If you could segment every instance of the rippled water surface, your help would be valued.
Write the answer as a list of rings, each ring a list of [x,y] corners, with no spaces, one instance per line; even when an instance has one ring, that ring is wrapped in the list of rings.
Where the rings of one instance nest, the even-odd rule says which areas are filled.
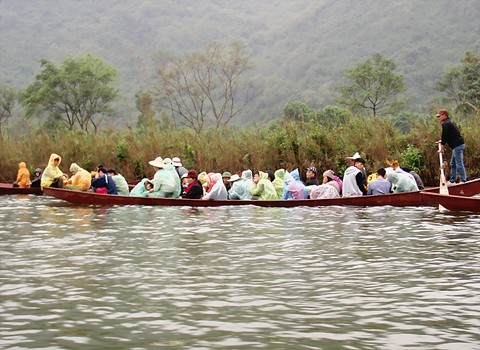
[[[480,215],[463,213],[440,214],[435,208],[269,208],[249,207],[193,208],[183,207],[79,207],[45,196],[1,196],[0,204],[0,349],[389,349],[480,349]]]

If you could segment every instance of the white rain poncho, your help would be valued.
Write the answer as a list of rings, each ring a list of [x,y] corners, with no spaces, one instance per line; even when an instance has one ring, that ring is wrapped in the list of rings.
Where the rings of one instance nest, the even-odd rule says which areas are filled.
[[[219,173],[214,173],[211,177],[212,182],[213,180],[213,185],[211,189],[202,199],[207,200],[226,200],[228,197],[228,193],[223,182],[222,175]]]
[[[413,176],[403,171],[397,171],[393,172],[388,172],[387,180],[392,184],[392,191],[395,193],[399,192],[403,192],[418,191],[418,187]]]

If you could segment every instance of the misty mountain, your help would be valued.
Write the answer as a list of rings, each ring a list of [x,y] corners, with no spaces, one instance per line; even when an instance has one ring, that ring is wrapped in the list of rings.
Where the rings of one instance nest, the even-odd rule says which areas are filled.
[[[335,102],[334,86],[343,83],[342,72],[378,52],[395,61],[399,67],[397,72],[405,76],[409,111],[420,112],[427,110],[439,95],[432,87],[433,83],[447,69],[458,64],[466,51],[480,52],[480,2],[476,0],[408,0],[398,1],[376,0],[297,0],[243,1],[223,0],[160,0],[129,1],[123,0],[82,1],[66,0],[0,0],[0,85],[22,89],[28,86],[40,70],[39,60],[43,58],[59,63],[68,57],[89,53],[100,56],[117,68],[120,88],[123,96],[117,110],[123,120],[136,120],[138,113],[134,107],[134,93],[141,89],[148,90],[155,82],[155,53],[163,52],[180,54],[199,50],[207,42],[215,40],[227,45],[234,40],[242,40],[248,45],[255,68],[249,76],[263,91],[241,118],[250,121],[262,121],[277,117],[287,102],[293,100],[303,101],[316,109]]]

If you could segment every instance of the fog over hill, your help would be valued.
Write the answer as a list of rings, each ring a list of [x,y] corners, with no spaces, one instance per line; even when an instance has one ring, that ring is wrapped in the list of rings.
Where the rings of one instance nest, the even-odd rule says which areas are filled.
[[[262,92],[241,118],[250,121],[261,121],[278,117],[287,101],[300,100],[317,109],[335,102],[334,86],[342,83],[342,72],[378,52],[395,61],[405,78],[409,111],[424,112],[439,94],[432,89],[433,81],[439,78],[444,70],[458,64],[466,50],[480,52],[480,0],[362,0],[297,0],[243,1],[223,0],[146,0],[142,1],[110,0],[95,1],[89,0],[0,0],[0,85],[22,89],[30,84],[40,69],[39,60],[43,58],[59,63],[69,56],[76,56],[88,53],[100,56],[117,68],[123,99],[117,110],[124,120],[135,120],[138,113],[134,108],[134,95],[137,90],[150,88],[155,80],[154,54],[158,52],[183,53],[199,50],[205,43],[214,40],[227,44],[234,40],[242,40],[248,45],[255,68],[249,77],[262,87]]]

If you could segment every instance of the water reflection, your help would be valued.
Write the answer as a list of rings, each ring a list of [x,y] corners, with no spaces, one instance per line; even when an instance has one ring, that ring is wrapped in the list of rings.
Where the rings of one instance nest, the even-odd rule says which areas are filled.
[[[0,348],[43,348],[96,349],[100,348],[237,349],[263,348],[268,349],[479,349],[480,330],[480,268],[478,264],[480,216],[473,214],[439,214],[435,208],[267,208],[245,207],[208,208],[116,207],[77,207],[46,197],[22,197],[2,196],[0,203]]]

